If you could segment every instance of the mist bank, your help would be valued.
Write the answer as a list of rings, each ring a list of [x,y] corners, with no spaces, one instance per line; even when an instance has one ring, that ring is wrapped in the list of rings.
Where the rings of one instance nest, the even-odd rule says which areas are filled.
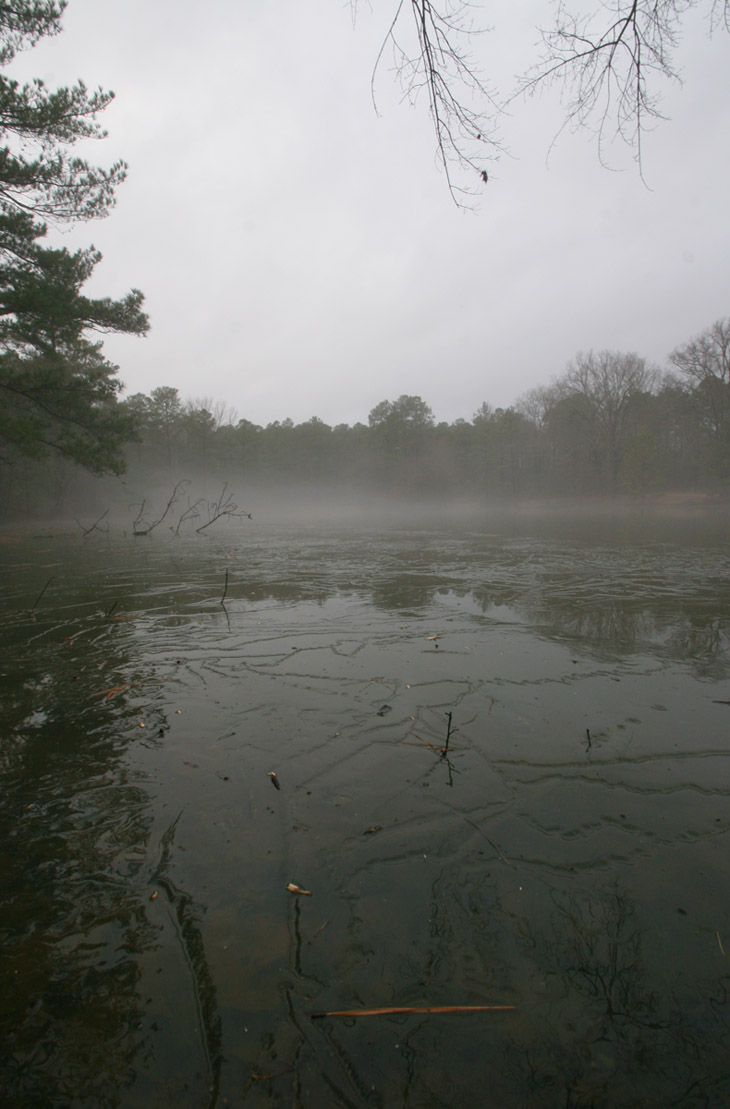
[[[161,387],[121,403],[134,439],[126,445],[123,474],[94,479],[60,449],[56,454],[10,449],[0,470],[0,512],[4,520],[72,512],[76,506],[102,511],[124,504],[141,506],[142,527],[156,497],[189,500],[187,520],[205,526],[205,513],[220,516],[222,504],[247,513],[259,504],[284,505],[300,519],[302,502],[320,514],[348,512],[348,504],[374,504],[381,513],[391,504],[486,507],[495,506],[517,510],[556,502],[712,506],[730,495],[730,320],[721,322],[671,357],[682,376],[659,372],[636,355],[606,351],[578,356],[562,378],[523,397],[514,407],[493,409],[485,402],[471,419],[437,424],[429,405],[418,395],[405,395],[375,405],[364,424],[329,426],[317,417],[296,425],[289,418],[261,428],[209,399],[182,401],[176,388]]]
[[[628,494],[581,496],[499,496],[454,489],[441,491],[382,489],[300,478],[283,481],[247,480],[245,473],[231,473],[228,479],[200,470],[185,478],[135,467],[125,477],[97,477],[77,470],[54,489],[52,495],[41,497],[42,486],[27,488],[28,500],[16,499],[17,511],[4,513],[4,527],[73,533],[83,537],[137,536],[141,542],[169,537],[221,538],[269,528],[331,529],[362,528],[372,531],[399,529],[524,533],[547,530],[609,541],[616,526],[637,526],[661,539],[698,523],[703,533],[719,530],[723,535],[730,531],[730,496],[700,491],[658,492],[637,497]]]
[[[128,448],[127,469],[123,475],[92,475],[62,458],[22,459],[0,471],[0,522],[49,518],[77,518],[89,526],[102,512],[120,528],[142,531],[159,519],[172,497],[172,502],[159,527],[189,530],[207,526],[210,516],[219,513],[218,527],[251,512],[256,517],[290,521],[405,518],[413,515],[434,520],[460,519],[495,512],[512,516],[585,512],[605,514],[628,511],[711,515],[724,512],[730,504],[730,487],[718,469],[701,474],[695,462],[688,471],[664,453],[639,454],[639,446],[622,456],[615,481],[608,481],[602,468],[585,459],[562,463],[531,428],[505,413],[486,424],[428,428],[404,444],[392,445],[373,433],[295,426],[260,430],[244,459],[230,448],[232,436],[214,437],[203,454],[180,438],[169,450],[153,436]],[[516,430],[512,439],[502,440],[494,433],[500,424]]]

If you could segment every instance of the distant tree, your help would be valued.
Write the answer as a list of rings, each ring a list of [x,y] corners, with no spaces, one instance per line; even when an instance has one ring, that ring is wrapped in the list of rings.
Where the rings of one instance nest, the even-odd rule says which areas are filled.
[[[190,410],[200,410],[204,409],[209,412],[213,419],[214,430],[218,431],[222,426],[235,426],[238,419],[238,414],[235,408],[224,401],[215,401],[210,395],[198,398],[190,398],[186,403],[186,407]]]
[[[402,395],[395,401],[382,401],[371,410],[368,419],[369,424],[372,428],[387,427],[410,431],[423,429],[432,426],[434,422],[433,414],[429,406],[424,402],[420,396]]]
[[[211,454],[217,431],[215,418],[210,410],[206,407],[198,407],[198,402],[188,401],[183,407],[179,422],[180,432],[184,445],[184,458],[186,463],[205,468],[209,466]]]
[[[680,373],[684,381],[690,388],[705,443],[705,450],[709,452],[708,463],[720,477],[730,475],[730,317],[716,322],[694,339],[673,351],[670,356],[670,360]]]
[[[173,447],[180,438],[181,426],[184,410],[177,388],[168,386],[162,386],[154,389],[150,394],[147,418],[147,423],[152,436],[162,447],[165,462],[169,468],[173,463]]]
[[[473,24],[473,5],[466,0],[392,0],[385,37],[375,64],[375,72],[389,53],[404,93],[411,102],[425,99],[435,133],[437,154],[454,201],[465,207],[474,187],[458,185],[452,174],[453,166],[486,183],[488,163],[500,155],[501,143],[498,129],[509,101],[557,82],[562,87],[566,126],[587,128],[596,135],[602,159],[606,141],[615,134],[629,145],[641,163],[643,133],[661,118],[660,82],[680,79],[674,56],[680,41],[684,16],[700,4],[708,10],[710,32],[721,26],[730,30],[730,0],[618,0],[596,4],[591,11],[571,12],[569,2],[559,2],[540,31],[542,54],[509,95],[490,88],[470,50],[473,38],[487,31]]]
[[[382,469],[394,488],[402,483],[407,489],[420,483],[416,459],[425,447],[428,433],[434,426],[434,418],[430,407],[418,396],[403,394],[395,401],[382,401],[371,410],[368,420],[372,435],[373,445],[381,457]]]
[[[608,491],[617,489],[623,450],[625,446],[631,418],[631,400],[638,395],[654,391],[659,381],[658,373],[647,366],[645,360],[635,354],[603,351],[597,353],[579,354],[559,383],[564,398],[574,397],[572,410],[582,433],[591,444],[591,452],[598,471],[602,472]]]
[[[103,358],[100,343],[89,340],[88,332],[122,332],[144,335],[149,323],[142,309],[142,294],[135,289],[120,300],[87,298],[81,291],[101,257],[93,247],[75,252],[43,246],[48,227],[101,218],[112,209],[116,187],[125,179],[126,165],[121,161],[104,170],[69,152],[76,142],[104,135],[95,118],[110,102],[114,94],[100,90],[90,93],[82,83],[49,91],[40,79],[21,85],[0,71],[0,395],[5,401],[0,407],[0,456],[9,461],[18,454],[38,455],[52,449],[91,470],[119,472],[124,466],[122,446],[132,430],[128,414],[116,403],[121,387],[115,367]],[[66,0],[12,0],[0,5],[0,66],[7,66],[19,51],[35,44],[41,37],[58,33]]]
[[[665,484],[671,469],[671,458],[667,450],[663,424],[665,413],[663,404],[656,396],[649,393],[638,393],[633,395],[629,403],[628,428],[623,449],[619,479],[621,488],[633,495],[641,497]]]

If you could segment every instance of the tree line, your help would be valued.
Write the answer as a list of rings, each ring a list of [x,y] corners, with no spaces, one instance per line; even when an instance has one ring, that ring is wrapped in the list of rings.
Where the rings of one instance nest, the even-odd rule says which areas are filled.
[[[670,489],[726,490],[730,476],[730,318],[721,320],[670,354],[671,370],[661,372],[636,354],[607,351],[582,354],[551,384],[531,390],[509,408],[494,408],[485,402],[471,418],[437,423],[429,405],[419,396],[403,396],[376,404],[363,424],[330,426],[315,416],[297,425],[288,418],[263,427],[238,417],[229,407],[204,400],[183,402],[175,388],[165,387],[131,397],[121,405],[133,419],[139,438],[129,457],[130,467],[202,472],[246,483],[322,484],[363,488],[399,495],[453,494],[462,491],[473,495],[504,498],[555,495],[642,495]]]
[[[730,474],[730,318],[721,320],[670,354],[671,370],[659,371],[636,354],[607,351],[580,354],[552,384],[531,390],[506,409],[485,403],[470,418],[438,423],[425,399],[407,394],[375,405],[365,423],[329,425],[316,416],[298,424],[287,418],[261,426],[239,416],[230,406],[206,398],[183,400],[175,387],[163,386],[120,402],[136,440],[126,450],[130,480],[153,474],[173,480],[194,475],[230,482],[238,489],[284,486],[290,489],[311,486],[367,491],[394,496],[497,498],[556,496],[643,496],[668,490],[727,491]]]
[[[126,489],[172,488],[177,482],[206,482],[209,489],[228,484],[244,499],[257,490],[303,492],[319,490],[390,497],[511,501],[518,498],[647,496],[682,490],[727,494],[730,484],[730,317],[717,322],[670,354],[670,369],[660,371],[636,354],[607,351],[580,354],[551,384],[530,390],[506,409],[483,403],[471,418],[439,423],[423,397],[409,394],[374,405],[365,422],[330,426],[316,415],[298,424],[287,418],[262,426],[239,416],[231,406],[207,398],[183,399],[176,387],[164,386],[115,402],[127,440],[119,469],[126,472]],[[0,472],[0,492],[8,514],[72,502],[80,484],[78,460],[24,457],[19,451],[12,466]]]

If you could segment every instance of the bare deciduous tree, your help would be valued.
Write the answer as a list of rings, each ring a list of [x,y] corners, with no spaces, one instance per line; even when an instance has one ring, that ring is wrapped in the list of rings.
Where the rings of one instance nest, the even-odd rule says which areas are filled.
[[[211,415],[213,431],[218,431],[221,426],[235,426],[238,419],[238,413],[236,409],[224,401],[216,401],[209,396],[190,398],[185,402],[184,409],[187,413],[206,411]]]
[[[683,346],[670,353],[670,360],[685,378],[689,379],[706,409],[710,430],[714,433],[730,431],[730,318],[717,321],[701,334]]]
[[[604,351],[596,353],[579,354],[559,383],[566,395],[576,395],[584,399],[583,413],[598,444],[603,450],[607,466],[607,475],[612,487],[616,486],[621,460],[621,454],[631,400],[641,394],[652,392],[658,384],[659,375],[656,370],[647,366],[644,359],[633,353]]]
[[[665,118],[661,111],[661,81],[680,81],[674,57],[680,39],[683,18],[700,0],[604,0],[589,14],[573,12],[560,0],[552,26],[541,30],[542,56],[520,82],[518,93],[530,93],[542,86],[561,83],[565,120],[563,127],[586,128],[596,133],[602,163],[605,142],[616,135],[633,150],[641,167],[643,133],[657,120]],[[720,19],[727,27],[730,19],[730,0],[715,0],[710,6],[710,29],[714,28]]]
[[[420,96],[425,96],[435,133],[437,158],[443,168],[450,193],[459,207],[469,207],[468,199],[475,189],[456,184],[451,171],[453,165],[478,175],[485,184],[488,180],[487,157],[494,158],[501,150],[495,127],[500,110],[496,100],[481,77],[478,67],[467,48],[470,38],[483,32],[473,26],[470,16],[470,5],[462,0],[399,0],[376,60],[371,81],[371,89],[375,103],[374,81],[386,53],[390,50],[404,96],[414,104]],[[413,22],[406,22],[409,12]],[[353,11],[358,3],[353,0]]]
[[[576,11],[560,0],[549,25],[539,29],[542,47],[538,60],[518,82],[516,90],[505,96],[490,91],[468,47],[472,38],[487,29],[473,26],[469,0],[398,0],[374,67],[373,82],[385,54],[390,50],[405,96],[414,103],[424,93],[436,136],[437,156],[445,171],[448,187],[457,205],[468,208],[473,188],[457,186],[451,170],[455,166],[488,180],[486,165],[503,149],[496,130],[502,112],[515,99],[556,83],[561,85],[565,118],[563,127],[586,128],[596,134],[602,163],[607,139],[617,136],[632,148],[641,169],[643,135],[661,116],[661,82],[680,80],[674,55],[681,39],[683,21],[690,10],[704,4],[708,9],[708,30],[730,29],[730,0],[597,0],[591,11]],[[355,12],[358,0],[351,0]]]

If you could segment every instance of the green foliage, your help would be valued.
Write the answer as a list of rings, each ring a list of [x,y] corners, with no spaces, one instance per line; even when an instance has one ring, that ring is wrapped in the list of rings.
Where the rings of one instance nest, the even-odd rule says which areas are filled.
[[[148,326],[141,293],[135,289],[119,300],[86,297],[81,290],[102,257],[93,247],[73,252],[44,245],[49,227],[105,217],[114,204],[115,188],[125,179],[126,165],[120,161],[108,168],[98,168],[72,153],[75,142],[105,136],[95,117],[112,101],[113,93],[100,90],[89,92],[82,82],[50,91],[40,79],[22,85],[0,72],[0,399],[0,457],[9,462],[21,455],[38,456],[51,449],[93,471],[119,471],[124,465],[122,446],[134,427],[128,413],[118,409],[116,368],[102,357],[100,344],[89,341],[88,332],[144,334]],[[6,66],[18,52],[59,31],[66,0],[8,0],[0,5],[0,65]]]
[[[114,368],[103,358],[99,345],[81,341],[75,345],[73,359],[51,353],[22,358],[11,352],[0,356],[0,394],[5,402],[0,408],[0,438],[3,462],[12,462],[19,454],[39,458],[51,448],[77,464],[94,472],[122,472],[125,465],[123,444],[134,435],[134,420],[115,402],[121,385],[113,374]]]

